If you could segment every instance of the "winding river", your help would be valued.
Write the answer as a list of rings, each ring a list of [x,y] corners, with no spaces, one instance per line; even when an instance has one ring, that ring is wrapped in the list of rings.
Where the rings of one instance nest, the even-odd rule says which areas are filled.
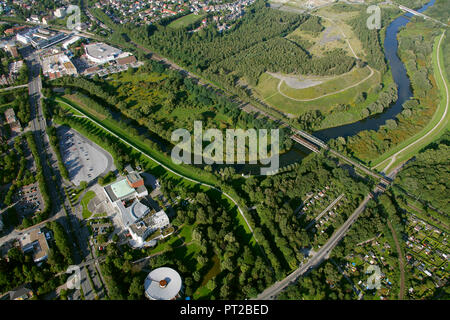
[[[413,96],[411,89],[410,82],[406,72],[405,66],[397,55],[398,47],[397,35],[400,28],[404,26],[409,22],[409,18],[412,17],[412,13],[407,13],[393,20],[386,30],[386,36],[384,42],[384,47],[385,57],[390,66],[393,78],[398,87],[398,99],[394,105],[388,108],[382,113],[354,123],[317,131],[312,134],[325,141],[341,136],[346,137],[354,135],[364,130],[378,130],[380,126],[384,125],[386,120],[393,119],[401,112],[403,103]],[[432,0],[416,11],[423,12],[433,5],[436,0]]]
[[[398,87],[398,99],[395,104],[386,109],[383,113],[369,117],[360,121],[353,123],[317,131],[312,134],[324,141],[336,138],[340,136],[345,137],[352,136],[364,130],[378,130],[380,126],[384,125],[386,120],[393,119],[402,111],[402,105],[413,96],[409,79],[406,72],[406,68],[398,56],[398,43],[397,36],[399,29],[407,24],[413,15],[410,13],[406,13],[390,23],[386,30],[386,36],[384,42],[384,47],[385,57],[389,64],[393,78]],[[280,167],[282,167],[298,162],[299,158],[303,158],[312,151],[296,143],[290,151],[280,155]],[[253,165],[245,164],[243,165],[233,165],[237,172],[247,174],[259,174],[260,165]],[[436,0],[432,0],[416,11],[422,12],[433,6]]]

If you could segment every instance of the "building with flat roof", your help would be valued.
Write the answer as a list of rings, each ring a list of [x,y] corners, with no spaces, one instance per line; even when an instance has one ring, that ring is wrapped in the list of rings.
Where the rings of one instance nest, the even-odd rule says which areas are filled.
[[[150,211],[147,207],[147,209],[143,215],[133,223],[128,226],[128,229],[133,240],[135,241],[134,246],[136,247],[140,247],[146,244],[146,239],[151,235],[159,230],[169,227],[170,223],[169,219],[166,213],[162,210],[155,212],[155,210]],[[162,237],[160,232],[152,239],[153,240]],[[168,236],[169,234],[165,235]]]
[[[20,244],[23,252],[26,253],[32,252],[34,262],[37,263],[41,262],[47,259],[49,251],[49,246],[47,240],[51,238],[49,232],[45,232],[42,228],[37,228],[28,232],[20,238]]]
[[[17,122],[17,121],[14,110],[13,108],[8,108],[4,113],[6,120],[8,124],[13,124],[11,123]]]
[[[64,18],[66,14],[66,9],[62,7],[63,8],[57,8],[54,12],[54,16],[58,18]]]
[[[138,173],[134,172],[130,173],[126,176],[126,179],[129,185],[133,188],[137,188],[141,186],[144,186],[144,180]]]
[[[122,58],[128,56],[128,53],[124,53],[119,49],[113,47],[103,43],[96,43],[90,44],[84,46],[86,57],[92,62],[99,64],[103,64],[114,60],[118,58]]]
[[[114,207],[117,208],[121,216],[124,227],[126,227],[130,224],[133,223],[142,216],[146,212],[142,205],[136,203],[140,203],[139,200],[147,196],[148,192],[145,186],[139,182],[141,178],[139,174],[132,172],[136,175],[129,179],[134,183],[131,183],[126,177],[121,180],[111,184],[103,188],[107,198]]]
[[[67,35],[61,32],[52,31],[42,28],[38,27],[36,28],[28,29],[18,33],[16,36],[16,40],[24,44],[31,44],[35,48],[39,49],[46,48],[66,39],[72,35]]]
[[[145,293],[146,297],[151,300],[175,300],[181,298],[182,286],[182,282],[181,277],[178,272],[171,268],[166,267],[162,267],[154,270],[150,272],[146,278],[144,283]]]

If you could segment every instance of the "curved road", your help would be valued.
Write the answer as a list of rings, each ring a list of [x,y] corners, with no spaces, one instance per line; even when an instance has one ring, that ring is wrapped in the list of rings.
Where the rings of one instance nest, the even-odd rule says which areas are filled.
[[[369,79],[374,74],[374,70],[368,66],[367,66],[370,70],[370,74],[365,78],[354,84],[347,87],[334,92],[329,93],[321,95],[321,96],[309,99],[299,99],[293,98],[287,95],[281,91],[281,84],[285,81],[281,79],[278,85],[277,88],[278,93],[279,93],[285,97],[292,100],[301,102],[305,102],[317,100],[328,96],[333,95],[340,93],[357,86]]]
[[[435,131],[441,124],[445,119],[448,111],[449,101],[449,94],[448,89],[447,82],[442,72],[442,69],[440,63],[440,48],[442,40],[445,34],[445,29],[439,41],[437,49],[437,62],[440,75],[445,87],[446,95],[446,105],[444,113],[441,118],[439,122],[428,132],[423,136],[415,141],[394,154],[391,158],[391,160],[388,165],[384,168],[382,172],[386,172],[395,161],[398,155],[414,145],[418,143],[427,137]],[[383,161],[383,162],[387,161],[389,158]]]
[[[300,102],[305,102],[314,101],[322,98],[340,93],[357,86],[369,79],[369,78],[373,76],[374,72],[374,71],[368,64],[367,66],[370,71],[370,75],[365,78],[354,84],[340,90],[319,96],[319,97],[308,99],[298,99],[290,97],[282,92],[281,93],[280,87],[284,80],[280,80],[279,85],[278,83],[277,89],[278,93],[289,99]],[[315,14],[310,13],[312,14],[309,15],[313,15],[329,21],[337,27],[347,43],[348,46],[352,52],[352,53],[356,59],[359,59],[351,45],[347,37],[339,25],[333,20],[329,18]]]

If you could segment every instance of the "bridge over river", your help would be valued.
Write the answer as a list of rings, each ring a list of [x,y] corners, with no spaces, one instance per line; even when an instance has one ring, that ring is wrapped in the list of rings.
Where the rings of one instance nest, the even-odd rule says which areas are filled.
[[[366,174],[380,181],[381,184],[386,186],[390,184],[391,181],[381,174],[370,169],[357,161],[350,158],[332,149],[321,140],[315,137],[310,134],[298,129],[291,128],[293,135],[291,135],[291,139],[296,142],[302,145],[312,151],[316,153],[320,151],[320,148],[327,150],[335,156],[346,162],[350,164],[354,167],[360,170]],[[380,188],[384,188],[381,185]]]

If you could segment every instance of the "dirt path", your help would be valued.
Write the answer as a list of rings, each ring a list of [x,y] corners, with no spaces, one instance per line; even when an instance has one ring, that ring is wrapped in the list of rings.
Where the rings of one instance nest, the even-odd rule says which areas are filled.
[[[395,231],[392,226],[391,222],[387,219],[388,226],[393,236],[393,237],[398,255],[399,266],[400,272],[400,285],[399,300],[403,300],[404,298],[405,283],[404,262],[403,254],[400,245],[398,241],[396,232]]]
[[[371,67],[367,65],[367,66],[370,70],[370,75],[365,78],[354,84],[340,90],[326,94],[320,96],[315,98],[309,99],[297,99],[290,97],[280,91],[281,84],[285,81],[281,79],[278,85],[277,88],[278,93],[282,95],[287,98],[295,101],[304,102],[314,101],[322,98],[340,93],[357,86],[366,81],[373,76],[374,72],[374,71]],[[329,21],[338,28],[343,37],[351,51],[353,55],[356,59],[359,59],[345,34],[338,24],[333,20],[329,18],[315,14],[310,14],[324,19]]]
[[[364,82],[373,76],[374,72],[374,70],[368,66],[367,66],[370,70],[370,74],[365,78],[354,84],[340,90],[325,94],[322,95],[314,98],[308,99],[299,99],[293,98],[289,96],[282,92],[280,88],[282,84],[285,80],[281,79],[278,85],[277,88],[278,93],[279,93],[285,97],[292,100],[302,102],[314,101],[322,98],[340,93],[357,86]]]

